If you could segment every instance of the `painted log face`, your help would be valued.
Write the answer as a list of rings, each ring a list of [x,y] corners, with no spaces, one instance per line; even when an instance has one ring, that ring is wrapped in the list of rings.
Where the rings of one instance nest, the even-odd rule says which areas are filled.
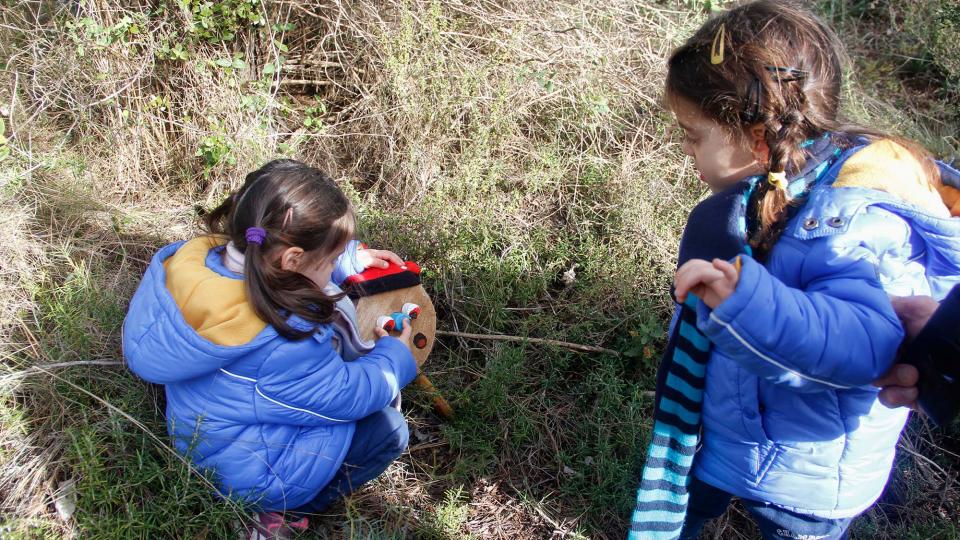
[[[416,286],[393,290],[359,298],[357,305],[358,328],[364,340],[375,340],[374,329],[380,316],[389,316],[393,313],[402,311],[405,304],[417,304],[421,309],[416,319],[407,319],[403,324],[412,324],[413,337],[423,334],[422,348],[419,343],[413,343],[413,353],[418,366],[422,368],[434,345],[436,333],[436,312],[430,299],[421,284]]]

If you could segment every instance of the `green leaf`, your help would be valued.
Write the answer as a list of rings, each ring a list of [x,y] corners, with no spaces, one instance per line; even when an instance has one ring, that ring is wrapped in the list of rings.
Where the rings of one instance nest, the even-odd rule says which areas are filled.
[[[235,58],[232,63],[232,67],[235,69],[239,70],[244,69],[246,68],[246,64],[243,60],[239,58]]]
[[[275,64],[272,63],[268,63],[263,66],[262,74],[267,75],[271,75],[275,73],[276,69]]]
[[[224,67],[228,68],[233,66],[233,60],[228,58],[220,58],[215,61],[216,66]]]

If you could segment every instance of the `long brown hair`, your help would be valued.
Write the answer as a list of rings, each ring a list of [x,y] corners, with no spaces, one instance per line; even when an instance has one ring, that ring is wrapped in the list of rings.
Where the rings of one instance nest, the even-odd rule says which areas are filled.
[[[334,305],[343,295],[328,296],[310,279],[296,272],[286,271],[280,267],[279,252],[293,245],[304,249],[303,266],[316,264],[352,238],[355,228],[354,215],[348,200],[330,177],[314,167],[292,160],[275,160],[248,174],[242,187],[203,218],[205,228],[210,234],[226,235],[245,256],[244,278],[248,299],[258,316],[287,338],[301,339],[316,332],[316,324],[328,322],[334,314]],[[246,241],[246,231],[252,227],[260,227],[267,232],[262,244]],[[312,329],[293,328],[286,319],[295,314],[313,325]]]
[[[747,128],[761,123],[769,150],[768,171],[794,173],[803,166],[806,156],[800,145],[805,141],[828,133],[864,135],[870,139],[889,138],[907,148],[922,165],[929,181],[935,185],[939,183],[939,173],[929,154],[916,143],[857,126],[843,124],[838,121],[843,67],[847,63],[842,44],[831,29],[810,12],[786,2],[761,0],[739,6],[710,19],[669,58],[665,88],[668,105],[676,107],[678,99],[686,100],[698,107],[703,114],[726,128],[733,137],[743,137]],[[758,190],[758,214],[760,225],[749,241],[761,258],[767,254],[785,227],[791,201],[786,191],[763,181]],[[713,64],[713,57],[720,54],[724,60]]]

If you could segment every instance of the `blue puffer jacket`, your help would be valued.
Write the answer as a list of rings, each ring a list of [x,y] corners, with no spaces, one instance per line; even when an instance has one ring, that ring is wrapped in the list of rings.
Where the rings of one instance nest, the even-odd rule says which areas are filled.
[[[334,330],[325,324],[311,337],[296,342],[285,338],[255,316],[246,300],[241,277],[225,268],[221,259],[222,248],[205,237],[166,246],[156,254],[131,302],[123,329],[123,349],[129,368],[146,380],[166,386],[168,428],[178,451],[190,457],[197,466],[213,470],[223,495],[246,501],[265,511],[292,509],[311,501],[340,467],[352,440],[356,421],[388,406],[418,370],[410,350],[394,337],[381,338],[370,353],[347,363],[330,343]],[[307,329],[304,320],[294,319],[291,324]],[[336,276],[351,273],[339,267]]]
[[[862,512],[879,497],[888,479],[898,438],[908,414],[907,409],[886,409],[877,399],[878,390],[869,384],[890,367],[904,334],[887,296],[921,294],[941,299],[960,278],[960,218],[951,218],[934,190],[924,191],[917,180],[901,177],[915,172],[900,146],[876,143],[847,151],[813,188],[805,205],[794,215],[764,265],[746,256],[735,292],[714,310],[701,305],[697,325],[715,345],[707,368],[703,415],[703,445],[696,457],[694,474],[703,481],[738,496],[763,501],[819,517],[848,517]],[[958,172],[944,168],[944,182],[960,188]]]

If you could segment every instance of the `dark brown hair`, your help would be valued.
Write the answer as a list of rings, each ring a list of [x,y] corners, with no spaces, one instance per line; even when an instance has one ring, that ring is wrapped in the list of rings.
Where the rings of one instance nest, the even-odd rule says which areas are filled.
[[[806,157],[800,143],[827,133],[864,135],[871,139],[887,138],[905,146],[923,166],[929,181],[934,185],[939,182],[939,174],[929,154],[916,143],[857,126],[841,124],[838,120],[843,67],[846,63],[842,45],[834,32],[814,15],[787,2],[762,0],[738,6],[711,19],[669,57],[665,89],[668,105],[674,109],[682,99],[697,107],[704,115],[725,127],[733,137],[743,137],[747,128],[762,123],[770,153],[767,170],[771,172],[795,172],[803,166]],[[786,192],[763,181],[758,190],[758,214],[760,226],[750,240],[761,259],[768,253],[786,225],[790,201]],[[718,33],[722,31],[723,62],[712,64],[713,44],[721,45]]]
[[[205,228],[210,234],[226,235],[245,256],[244,279],[249,302],[260,318],[277,329],[280,334],[291,339],[301,339],[314,333],[316,324],[328,322],[334,314],[334,305],[343,295],[328,296],[310,279],[296,272],[282,270],[278,256],[286,248],[296,246],[305,250],[301,265],[315,265],[351,239],[355,229],[354,215],[348,200],[331,178],[316,168],[293,160],[275,160],[248,174],[242,187],[204,217]],[[246,241],[246,231],[251,227],[260,227],[267,232],[262,244]],[[292,327],[287,321],[289,315],[296,315],[313,324],[313,329],[303,330]]]

